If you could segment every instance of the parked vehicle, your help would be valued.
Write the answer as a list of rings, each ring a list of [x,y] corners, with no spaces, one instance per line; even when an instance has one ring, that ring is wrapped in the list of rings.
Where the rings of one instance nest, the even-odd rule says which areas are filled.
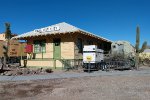
[[[111,50],[108,57],[105,58],[105,62],[106,62],[108,68],[118,69],[122,69],[131,68],[135,67],[135,55],[136,53],[135,49],[129,42],[125,41],[116,41],[112,43],[111,46]]]
[[[116,41],[111,44],[111,49],[108,54],[105,54],[104,56],[103,50],[99,49],[98,49],[96,45],[88,45],[84,46],[83,51],[83,58],[84,68],[87,69],[95,69],[99,70],[100,69],[104,70],[113,69],[127,69],[134,68],[135,66],[135,53],[136,55],[135,49],[129,42],[125,41]]]
[[[104,59],[103,54],[104,56],[103,51],[102,49],[98,49],[96,45],[85,45],[83,49],[83,64],[85,69],[91,69],[89,70],[93,69],[97,69],[101,68],[99,67],[101,63]]]

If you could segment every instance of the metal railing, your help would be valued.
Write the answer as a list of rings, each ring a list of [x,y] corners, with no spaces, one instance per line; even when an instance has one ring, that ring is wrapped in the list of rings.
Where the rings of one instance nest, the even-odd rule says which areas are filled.
[[[80,68],[82,68],[83,64],[82,59],[59,59],[63,64],[64,65],[63,69],[66,70],[71,70],[69,69],[73,70],[76,70]]]
[[[106,63],[103,65],[107,67],[104,67],[108,70],[113,69],[120,69],[121,70],[126,69],[130,69],[135,67],[134,64],[135,66],[135,62],[134,61],[129,59],[130,60],[126,59],[123,59],[125,60],[111,60],[103,61]]]

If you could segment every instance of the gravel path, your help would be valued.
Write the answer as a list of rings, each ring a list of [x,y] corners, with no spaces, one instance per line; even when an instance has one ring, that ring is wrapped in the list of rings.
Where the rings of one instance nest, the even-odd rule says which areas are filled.
[[[108,72],[102,71],[98,71],[91,73],[87,73],[67,72],[60,73],[55,72],[50,74],[44,75],[21,76],[1,76],[0,79],[1,80],[0,85],[0,100],[150,100],[150,68],[142,68],[138,71],[134,70],[130,71],[131,70],[121,71],[112,71]]]
[[[54,79],[69,78],[73,78],[91,76],[134,76],[132,75],[137,76],[150,76],[150,68],[146,69],[141,69],[137,71],[138,70],[134,70],[118,71],[111,71],[107,72],[103,71],[97,71],[90,73],[85,73],[87,72],[81,73],[70,72],[58,73],[52,73],[44,75],[39,75],[23,76],[0,76],[0,81],[14,81],[33,80],[48,79]]]
[[[148,76],[141,76],[143,75],[138,76],[134,76],[134,74],[129,74],[131,75],[125,75],[118,76],[120,75],[104,76],[106,75],[91,77],[70,78],[60,79],[39,80],[29,81],[19,81],[11,82],[13,81],[5,82],[0,82],[0,100],[150,100],[150,77]]]

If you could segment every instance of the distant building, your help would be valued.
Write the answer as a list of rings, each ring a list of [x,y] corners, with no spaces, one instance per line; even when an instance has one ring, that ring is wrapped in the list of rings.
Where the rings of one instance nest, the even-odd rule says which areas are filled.
[[[77,60],[82,59],[83,53],[83,46],[86,45],[97,45],[98,47],[99,48],[104,50],[105,52],[110,51],[112,42],[106,38],[100,37],[94,34],[81,29],[64,22],[62,23],[60,23],[50,26],[39,29],[36,29],[32,31],[16,36],[11,39],[14,39],[27,40],[28,47],[27,45],[27,51],[29,51],[27,57],[29,58],[27,61],[27,66],[32,67],[55,67],[53,68],[61,67],[61,68],[65,66],[66,62],[69,64],[71,60]],[[23,66],[23,61],[22,64]]]
[[[3,33],[1,34],[0,35],[0,39],[1,41],[5,41],[6,39],[5,38],[5,34]]]
[[[146,49],[142,52],[146,53],[150,53],[150,49]]]
[[[150,45],[147,45],[147,49],[150,49]]]
[[[0,33],[0,41],[5,41],[6,39],[5,33]],[[16,34],[12,34],[12,37],[17,36]]]
[[[6,40],[5,33],[1,33],[0,36],[0,58],[4,56],[4,52],[7,50],[3,49],[5,48],[3,47],[8,45],[8,57],[17,57],[15,58],[23,56],[24,57],[28,55],[25,53],[25,49],[26,43],[22,42],[20,42],[17,40],[10,40],[8,44],[7,45]],[[12,37],[17,36],[16,34],[12,34]]]
[[[141,61],[142,61],[144,65],[149,65],[150,63],[149,64],[150,60],[150,49],[145,49],[144,51],[139,54],[139,57]]]

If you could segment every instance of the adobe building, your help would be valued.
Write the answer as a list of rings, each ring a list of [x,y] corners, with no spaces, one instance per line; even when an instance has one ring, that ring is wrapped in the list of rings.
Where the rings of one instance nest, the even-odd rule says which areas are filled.
[[[0,33],[0,41],[6,41],[6,37],[5,33]],[[12,34],[12,37],[17,36],[16,34]]]
[[[3,40],[4,42],[5,38],[5,34],[3,33],[1,34],[0,35],[0,40],[2,41]]]
[[[26,43],[25,42],[21,42],[17,40],[9,40],[9,43],[5,42],[7,41],[5,34],[6,33],[1,33],[0,36],[0,58],[4,57],[4,52],[6,52],[6,49],[5,51],[4,46],[7,46],[8,44],[8,57],[22,57],[20,56],[24,57],[28,55],[25,53],[25,49]],[[12,34],[12,37],[17,36],[16,34]]]
[[[98,48],[102,49],[106,52],[110,51],[111,47],[111,41],[105,38],[97,36],[92,33],[86,31],[76,27],[64,22],[57,24],[39,29],[36,29],[32,31],[16,36],[11,39],[14,39],[27,40],[27,48],[26,48],[28,53],[27,56],[28,59],[27,60],[26,66],[31,67],[39,67],[60,68],[64,67],[66,63],[65,61],[78,60],[82,60],[83,50],[83,46],[86,45],[96,45],[99,47]],[[25,63],[22,60],[22,65],[23,67]]]

